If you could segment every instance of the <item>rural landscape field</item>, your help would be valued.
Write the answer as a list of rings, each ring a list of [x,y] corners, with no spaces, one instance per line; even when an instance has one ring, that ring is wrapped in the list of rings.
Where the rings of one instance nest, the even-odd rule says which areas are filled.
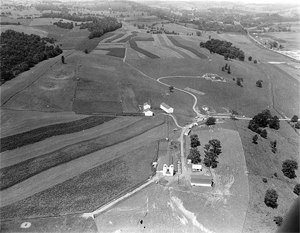
[[[300,21],[300,4],[260,4],[229,2],[179,1],[119,1],[115,0],[95,1],[31,1],[27,3],[3,0],[1,4],[1,35],[0,50],[1,54],[0,203],[0,232],[202,232],[210,233],[229,232],[291,232],[289,214],[300,193],[299,177],[300,83]],[[299,221],[293,224],[299,227]]]

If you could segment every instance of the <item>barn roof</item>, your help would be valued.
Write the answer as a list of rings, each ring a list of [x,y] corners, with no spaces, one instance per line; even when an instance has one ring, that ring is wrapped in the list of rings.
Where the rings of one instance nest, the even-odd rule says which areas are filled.
[[[163,103],[165,102],[161,103],[161,106],[165,107],[166,109],[170,109],[171,107],[165,103]]]
[[[212,177],[211,176],[197,175],[191,175],[191,183],[206,184],[211,184],[212,180]]]

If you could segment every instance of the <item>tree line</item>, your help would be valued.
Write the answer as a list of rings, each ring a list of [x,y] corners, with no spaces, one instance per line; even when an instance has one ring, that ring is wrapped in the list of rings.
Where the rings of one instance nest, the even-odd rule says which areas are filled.
[[[8,30],[1,33],[0,42],[1,45],[0,50],[1,63],[0,67],[1,73],[1,84],[13,78],[23,71],[30,70],[28,69],[41,61],[54,57],[62,53],[62,51],[59,46],[49,45],[46,44],[50,43],[54,43],[54,40],[50,38],[42,38],[39,36],[33,34],[29,35],[22,33],[17,32],[13,30]]]
[[[203,42],[200,43],[200,47],[208,49],[210,52],[211,53],[216,53],[222,55],[227,58],[232,59],[238,59],[242,61],[244,61],[245,57],[245,55],[243,51],[238,48],[234,46],[232,46],[232,43],[227,41],[224,41],[212,38],[206,42],[205,43]]]
[[[55,25],[61,28],[68,29],[73,29],[74,27],[73,22],[64,22],[58,21],[60,22],[56,22],[52,24]]]

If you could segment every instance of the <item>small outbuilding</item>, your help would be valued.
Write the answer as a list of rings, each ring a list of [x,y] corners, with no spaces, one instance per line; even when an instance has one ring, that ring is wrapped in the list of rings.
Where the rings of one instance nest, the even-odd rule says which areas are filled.
[[[168,113],[173,113],[174,111],[174,109],[165,103],[161,103],[160,106],[161,109]]]
[[[192,164],[192,170],[193,172],[202,171],[202,165],[200,164]]]
[[[213,186],[213,180],[211,176],[197,175],[191,175],[191,185],[194,186],[200,186],[209,187]]]

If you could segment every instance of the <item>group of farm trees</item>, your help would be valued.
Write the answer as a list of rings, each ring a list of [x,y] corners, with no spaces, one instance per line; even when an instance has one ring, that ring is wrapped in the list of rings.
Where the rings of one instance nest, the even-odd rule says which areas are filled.
[[[204,153],[205,157],[204,160],[204,164],[208,167],[216,168],[218,163],[217,159],[218,159],[219,154],[221,154],[221,145],[220,141],[216,139],[211,139],[213,140],[209,140],[208,145],[207,143],[204,147]]]
[[[1,83],[2,83],[13,78],[20,73],[27,70],[32,67],[39,62],[56,56],[62,53],[62,50],[57,46],[49,45],[45,42],[53,43],[55,40],[48,38],[41,38],[37,35],[28,35],[11,30],[6,31],[1,33],[0,41],[1,45],[0,51],[1,63]]]
[[[192,134],[190,137],[191,142],[190,146],[191,146],[190,152],[187,158],[188,159],[190,159],[193,164],[197,164],[201,162],[201,155],[197,148],[197,147],[201,145],[199,139],[198,135],[196,134]]]
[[[266,129],[260,129],[267,127],[269,124],[269,127],[278,130],[280,127],[280,123],[279,119],[276,115],[274,116],[271,115],[270,110],[266,109],[267,110],[264,110],[260,113],[254,116],[250,121],[248,125],[248,128],[253,131],[261,135],[262,137],[267,138],[267,133]]]
[[[200,44],[200,47],[208,49],[210,52],[211,53],[216,53],[221,55],[225,57],[223,58],[230,59],[238,59],[242,61],[244,61],[245,57],[245,55],[243,51],[236,47],[232,46],[232,43],[228,42],[229,41],[224,41],[216,39],[211,39],[204,43],[205,42],[201,42]]]
[[[74,27],[73,22],[63,22],[59,21],[59,22],[52,23],[55,25],[61,28],[68,29],[73,29]]]
[[[221,155],[221,145],[220,141],[216,139],[211,139],[204,147],[204,156],[205,156],[204,160],[204,164],[208,167],[216,168],[218,163],[217,159],[219,155],[220,153]],[[187,158],[188,159],[190,159],[193,164],[197,164],[201,162],[201,155],[199,151],[198,152],[197,147],[201,145],[199,138],[197,134],[194,134],[190,136],[191,143],[191,147],[190,152]]]

